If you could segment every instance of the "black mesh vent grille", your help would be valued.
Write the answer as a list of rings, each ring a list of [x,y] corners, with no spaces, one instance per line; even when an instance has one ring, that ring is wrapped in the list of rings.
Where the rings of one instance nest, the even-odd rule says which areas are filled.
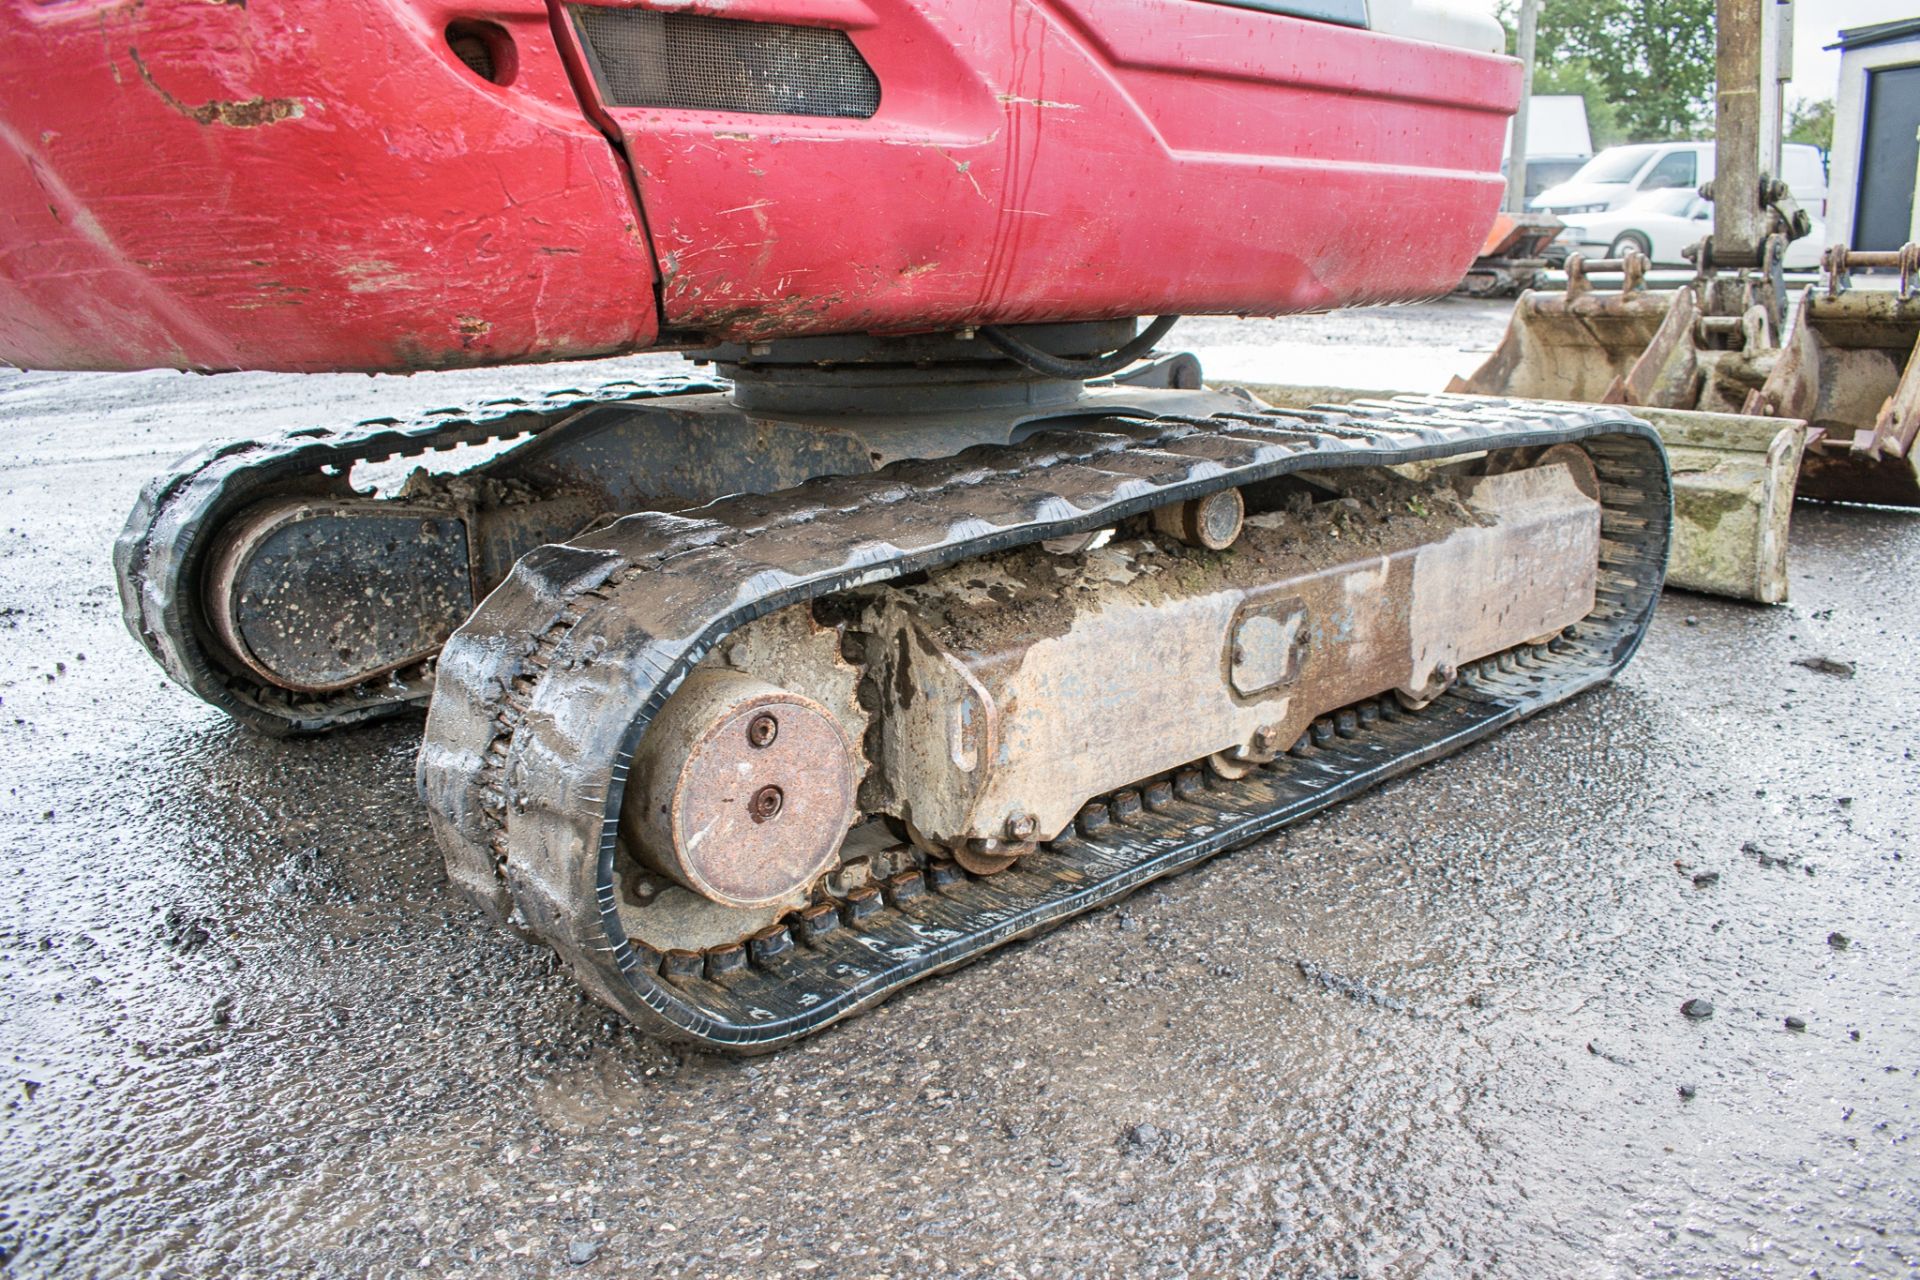
[[[570,7],[606,103],[618,107],[653,107],[785,115],[866,118],[878,110],[879,82],[844,31],[709,17],[576,5]]]
[[[496,69],[491,51],[482,37],[469,33],[450,33],[448,38],[451,49],[460,60],[480,78],[492,82],[495,78]]]

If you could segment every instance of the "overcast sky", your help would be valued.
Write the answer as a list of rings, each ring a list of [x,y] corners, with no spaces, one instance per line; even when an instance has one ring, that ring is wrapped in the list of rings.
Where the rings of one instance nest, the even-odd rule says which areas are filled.
[[[1920,0],[1797,0],[1795,18],[1794,79],[1790,92],[1795,99],[1833,98],[1837,93],[1840,53],[1824,51],[1823,46],[1835,43],[1839,30],[1899,19],[1920,17]]]
[[[1839,64],[1839,52],[1827,52],[1821,47],[1835,42],[1838,30],[1898,19],[1920,17],[1920,0],[1796,0],[1795,21],[1794,81],[1789,91],[1791,100],[1830,98],[1836,96]],[[1498,0],[1468,0],[1491,14]]]

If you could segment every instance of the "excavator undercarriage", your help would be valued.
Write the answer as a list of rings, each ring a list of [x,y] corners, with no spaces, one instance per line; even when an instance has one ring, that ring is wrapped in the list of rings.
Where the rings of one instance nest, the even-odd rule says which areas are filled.
[[[1644,634],[1665,568],[1671,502],[1664,454],[1649,425],[1621,410],[1440,396],[1293,409],[1203,384],[1192,356],[1152,354],[1179,315],[1275,315],[1434,297],[1460,280],[1499,203],[1501,138],[1523,88],[1496,21],[1454,0],[1329,5],[1303,0],[891,0],[688,5],[666,0],[250,0],[150,0],[134,6],[13,6],[0,26],[0,359],[43,368],[388,372],[680,351],[705,372],[208,448],[146,488],[115,550],[130,630],[181,685],[267,734],[324,732],[426,707],[417,780],[453,884],[504,924],[555,948],[596,996],[635,1021],[706,1047],[768,1050],[967,960],[1441,756],[1614,674]]]
[[[457,884],[502,917],[555,946],[590,990],[629,1016],[713,1047],[770,1049],[1008,940],[1038,931],[1435,758],[1610,676],[1636,648],[1662,580],[1668,512],[1663,458],[1648,428],[1604,411],[1461,413],[1440,402],[1334,414],[1243,413],[1226,419],[1101,421],[997,451],[718,503],[695,516],[635,516],[573,543],[532,553],[446,650],[421,758],[421,782]],[[1250,528],[1218,552],[1168,536],[1155,512],[1211,506],[1238,489]],[[781,876],[741,882],[741,849],[781,849]],[[1427,463],[1427,483],[1380,477],[1377,467]],[[1064,545],[1110,530],[1105,546],[1075,553]],[[1350,475],[1371,498],[1333,497]],[[761,627],[806,639],[768,645]]]
[[[1459,747],[1613,674],[1637,646],[1663,578],[1669,513],[1665,460],[1649,426],[1617,411],[1433,396],[1296,411],[1201,388],[1190,356],[1134,366],[1135,383],[1036,377],[974,340],[862,342],[722,354],[731,383],[681,379],[227,450],[210,450],[152,486],[119,545],[128,618],[159,658],[210,699],[270,732],[308,732],[400,711],[430,698],[419,780],[455,886],[501,921],[558,949],[600,999],[666,1034],[721,1049],[772,1049],[931,973],[1111,899]],[[386,495],[355,490],[353,465],[521,435],[522,441],[452,478],[420,469]],[[1053,346],[1113,342],[1112,327],[1028,334]],[[821,379],[837,402],[871,413],[820,413]],[[339,624],[316,638],[308,609]]]

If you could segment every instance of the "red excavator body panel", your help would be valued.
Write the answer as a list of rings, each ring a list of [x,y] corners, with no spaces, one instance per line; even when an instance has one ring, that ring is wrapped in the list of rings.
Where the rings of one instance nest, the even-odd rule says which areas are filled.
[[[533,0],[309,0],[0,0],[0,359],[31,367],[394,371],[601,355],[702,342],[1179,313],[1279,313],[1440,295],[1460,280],[1498,206],[1504,121],[1519,99],[1518,65],[1506,58],[1204,0],[758,0],[577,6]]]

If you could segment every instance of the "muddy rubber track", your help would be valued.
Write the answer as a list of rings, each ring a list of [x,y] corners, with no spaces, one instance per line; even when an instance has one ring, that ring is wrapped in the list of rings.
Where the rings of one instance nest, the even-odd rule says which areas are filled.
[[[1461,747],[1612,676],[1638,647],[1663,581],[1671,512],[1666,460],[1652,428],[1614,408],[1430,397],[1349,405],[1339,412],[1260,412],[1203,419],[1103,420],[1094,428],[1043,433],[1022,444],[811,482],[782,493],[725,499],[693,512],[635,514],[579,540],[530,552],[444,649],[420,758],[419,781],[454,882],[505,922],[552,945],[602,1000],[668,1037],[741,1052],[771,1049],[876,1002],[915,979],[959,965],[1008,940],[1035,933]],[[1303,469],[1373,466],[1564,442],[1584,444],[1601,474],[1602,537],[1597,608],[1568,636],[1470,666],[1449,693],[1415,716],[1373,701],[1321,721],[1297,750],[1231,784],[1188,771],[1087,807],[1075,829],[1000,875],[975,879],[944,863],[896,877],[880,893],[842,901],[830,919],[795,920],[691,965],[687,954],[660,955],[626,937],[615,885],[618,818],[629,761],[649,721],[695,663],[730,631],[778,607],[1017,545],[1101,527],[1154,506]]]
[[[587,409],[672,395],[723,390],[725,384],[698,377],[665,376],[645,382],[618,381],[587,391],[555,390],[535,402],[507,399],[484,402],[474,410],[430,410],[409,420],[373,419],[340,429],[308,428],[270,439],[233,441],[198,450],[146,485],[114,547],[114,562],[124,619],[134,635],[174,680],[253,728],[275,735],[316,732],[386,716],[424,703],[432,685],[429,663],[332,694],[302,695],[272,689],[221,661],[202,612],[200,585],[204,556],[231,516],[260,499],[285,494],[341,490],[354,463],[420,456],[454,447],[538,435]]]

